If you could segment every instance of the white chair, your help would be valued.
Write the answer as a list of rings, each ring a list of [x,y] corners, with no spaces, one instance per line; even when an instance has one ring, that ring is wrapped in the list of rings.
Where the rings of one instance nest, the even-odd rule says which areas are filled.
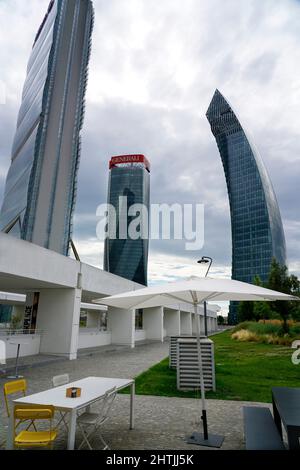
[[[53,388],[54,387],[56,387],[68,384],[70,381],[69,374],[61,374],[63,375],[54,376],[52,379]]]
[[[91,412],[87,411],[82,414],[77,418],[77,422],[83,436],[83,440],[79,446],[78,450],[82,448],[85,443],[86,443],[89,449],[93,450],[90,441],[91,436],[108,420],[111,409],[117,393],[116,386],[106,392],[102,400],[101,407],[99,412]],[[99,431],[98,435],[104,447],[103,450],[109,450],[109,447],[103,438],[103,437]]]
[[[52,383],[54,387],[56,387],[68,384],[70,381],[69,374],[61,374],[63,375],[54,376],[52,379]],[[67,431],[69,430],[67,421],[66,420],[66,415],[68,414],[61,411],[59,411],[60,417],[60,418],[56,426],[56,428],[60,427],[62,423],[63,423]]]

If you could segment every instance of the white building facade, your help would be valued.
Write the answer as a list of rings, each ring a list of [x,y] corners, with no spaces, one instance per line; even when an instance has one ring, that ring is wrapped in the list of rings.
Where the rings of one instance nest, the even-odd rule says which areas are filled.
[[[91,304],[93,300],[123,292],[142,288],[143,286],[106,272],[94,267],[25,241],[17,239],[9,235],[0,233],[0,289],[6,294],[0,294],[1,303],[11,303],[19,314],[24,311],[33,293],[37,293],[39,297],[34,326],[22,331],[17,331],[12,334],[4,329],[0,330],[1,340],[7,343],[7,358],[14,357],[19,343],[21,356],[40,354],[64,356],[71,360],[76,359],[78,350],[87,348],[111,345],[124,345],[133,348],[137,342],[148,340],[163,342],[166,337],[174,335],[191,335],[195,333],[195,320],[191,305],[173,305],[166,308],[160,307],[143,309],[138,326],[136,320],[137,314],[135,310],[125,310]],[[217,331],[217,309],[213,307],[208,309],[208,332]],[[201,318],[201,330],[204,331],[204,322],[203,311],[199,310]],[[80,324],[84,316],[84,326]]]

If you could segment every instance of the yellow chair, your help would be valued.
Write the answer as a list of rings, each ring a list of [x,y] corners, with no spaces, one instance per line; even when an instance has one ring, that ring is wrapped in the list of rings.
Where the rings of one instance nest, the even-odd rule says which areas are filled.
[[[36,405],[35,408],[29,407],[25,404],[18,405],[15,405],[14,412],[14,446],[18,448],[41,447],[49,447],[52,449],[55,440],[57,436],[57,432],[53,430],[52,423],[55,411],[54,407],[50,405]],[[30,431],[28,429],[20,431],[17,435],[18,422],[23,422],[27,420],[30,420],[35,422],[39,420],[45,421],[49,421],[49,429],[39,431],[38,430]]]
[[[10,395],[14,395],[18,393],[24,395],[22,396],[26,396],[27,384],[25,379],[21,379],[19,380],[13,381],[5,383],[3,388],[5,401],[6,408],[8,417],[10,417],[10,409],[8,400],[8,396]]]
[[[10,408],[8,398],[11,395],[22,394],[22,396],[26,396],[27,387],[27,383],[25,379],[20,379],[18,380],[5,383],[3,388],[5,403],[8,418],[10,418]],[[31,419],[30,422],[28,426],[28,430],[32,425],[35,428],[34,422]],[[21,420],[18,424],[19,425],[25,421]]]

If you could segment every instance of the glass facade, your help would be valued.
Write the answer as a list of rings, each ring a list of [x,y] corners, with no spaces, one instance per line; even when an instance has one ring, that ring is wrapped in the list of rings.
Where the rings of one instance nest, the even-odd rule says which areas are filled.
[[[147,286],[148,248],[149,242],[148,238],[149,218],[150,186],[150,174],[145,165],[138,163],[131,163],[123,165],[111,167],[110,174],[108,197],[108,203],[112,205],[115,209],[116,216],[116,238],[108,237],[105,242],[104,265],[104,270],[138,283]],[[132,239],[129,236],[122,238],[120,227],[125,225],[127,233],[130,224],[135,217],[128,215],[128,211],[120,207],[120,197],[127,197],[127,206],[128,210],[133,204],[143,204],[147,209],[147,237],[144,238]],[[111,220],[112,214],[109,213],[108,222],[110,234],[111,224],[115,221]],[[143,230],[142,226],[139,231]]]
[[[7,176],[4,197],[0,214],[0,230],[66,255],[69,249],[72,218],[76,195],[76,180],[80,155],[80,133],[82,126],[84,111],[84,97],[87,79],[87,70],[90,52],[93,23],[93,8],[90,0],[51,0],[45,17],[36,36],[28,64],[27,71],[17,123],[17,127],[12,148],[11,165]]]
[[[3,324],[10,323],[11,320],[13,307],[9,305],[0,305],[0,324]]]
[[[137,309],[135,312],[135,329],[138,330],[143,330],[143,309]]]
[[[232,242],[232,278],[245,282],[251,283],[257,274],[263,281],[267,280],[272,259],[274,256],[280,264],[286,264],[286,250],[284,233],[279,208],[271,182],[260,156],[242,127],[236,115],[227,101],[217,89],[206,114],[217,143],[224,169],[227,184],[231,214]],[[234,324],[237,320],[237,302],[232,302],[230,306],[229,321]]]

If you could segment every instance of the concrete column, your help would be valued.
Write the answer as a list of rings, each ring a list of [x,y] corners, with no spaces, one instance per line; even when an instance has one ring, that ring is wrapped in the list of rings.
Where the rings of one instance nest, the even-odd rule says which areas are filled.
[[[163,307],[154,307],[150,308],[144,309],[143,325],[146,333],[146,339],[153,340],[157,340],[163,342],[164,335],[163,334],[163,318],[164,316]]]
[[[164,308],[164,328],[166,331],[166,336],[180,336],[180,311],[178,310],[174,310],[166,308]]]
[[[81,297],[82,292],[81,289],[61,289],[45,289],[40,292],[39,307],[37,317],[37,330],[44,330],[41,339],[40,352],[44,354],[60,355],[67,356],[70,360],[77,359],[79,329]]]
[[[108,321],[108,330],[111,331],[112,339],[112,344],[118,344],[127,345],[133,349],[135,345],[135,310],[129,310],[117,308],[109,307],[108,310],[107,323]]]
[[[200,332],[201,336],[204,336],[205,334],[205,324],[204,315],[203,313],[200,317]]]
[[[208,316],[207,319],[207,330],[209,334],[211,331],[211,317]]]
[[[195,337],[197,329],[196,328],[196,317],[194,313],[191,313],[192,325],[192,335],[194,335]]]
[[[180,314],[181,330],[181,334],[184,335],[192,335],[192,314],[189,312],[185,312],[181,311]]]

